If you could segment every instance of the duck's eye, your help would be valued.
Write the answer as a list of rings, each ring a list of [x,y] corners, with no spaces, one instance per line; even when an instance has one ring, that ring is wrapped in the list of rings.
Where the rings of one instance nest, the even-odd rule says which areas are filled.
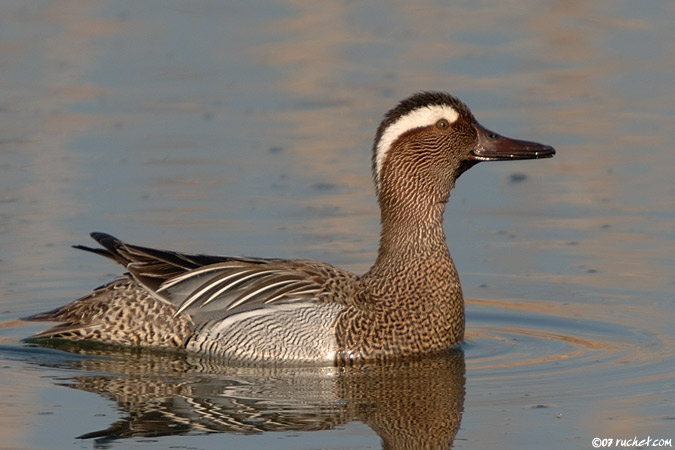
[[[441,130],[447,129],[450,126],[448,121],[445,119],[439,119],[436,123],[436,127]]]

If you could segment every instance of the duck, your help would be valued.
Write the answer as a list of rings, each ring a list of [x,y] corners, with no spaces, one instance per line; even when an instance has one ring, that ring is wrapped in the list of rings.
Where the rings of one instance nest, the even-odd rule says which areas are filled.
[[[98,231],[90,235],[101,247],[73,246],[78,249],[104,256],[124,266],[127,272],[63,307],[24,318],[30,321],[58,322],[55,326],[35,334],[32,338],[99,342],[104,344],[179,350],[246,364],[329,364],[336,365],[414,357],[447,351],[463,342],[465,330],[464,300],[458,273],[450,254],[443,226],[444,210],[458,177],[480,162],[551,158],[555,153],[553,146],[505,137],[482,126],[463,102],[447,92],[425,91],[412,94],[386,113],[376,132],[372,150],[372,172],[380,213],[381,231],[376,261],[364,275],[358,275],[323,262],[313,260],[222,256],[183,253],[134,245]]]

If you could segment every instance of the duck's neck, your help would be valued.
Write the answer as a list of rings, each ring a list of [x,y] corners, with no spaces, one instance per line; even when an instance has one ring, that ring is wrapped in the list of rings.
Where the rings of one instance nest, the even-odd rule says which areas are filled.
[[[458,276],[449,252],[443,227],[443,217],[445,202],[430,202],[425,206],[419,201],[400,205],[382,204],[382,228],[380,245],[376,262],[360,281],[359,299],[363,301],[362,308],[390,326],[378,326],[383,348],[387,345],[403,345],[417,352],[440,350],[463,339],[464,327],[464,308],[462,292]],[[399,330],[407,330],[402,336]],[[386,318],[377,315],[382,313]]]
[[[417,330],[408,337],[395,336],[422,351],[440,348],[462,340],[464,331],[464,309],[462,291],[458,275],[449,252],[443,227],[443,214],[446,204],[440,201],[425,209],[383,208],[382,234],[377,260],[370,270],[361,279],[362,294],[366,305],[387,315],[387,320],[403,328]]]
[[[373,269],[389,267],[396,267],[399,272],[403,266],[414,271],[414,266],[429,264],[447,264],[451,262],[443,226],[443,215],[445,208],[445,202],[439,202],[429,205],[383,205],[381,219],[382,225],[379,250],[377,259]]]

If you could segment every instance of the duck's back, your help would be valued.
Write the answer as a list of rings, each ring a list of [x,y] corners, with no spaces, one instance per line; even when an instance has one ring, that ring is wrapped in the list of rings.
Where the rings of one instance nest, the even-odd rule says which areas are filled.
[[[106,249],[85,249],[108,257],[124,264],[129,273],[58,309],[33,316],[29,320],[62,322],[56,326],[37,334],[36,338],[61,338],[73,340],[94,340],[110,344],[183,349],[250,363],[267,362],[300,364],[305,363],[334,362],[337,346],[335,326],[338,317],[350,301],[356,276],[327,264],[313,261],[224,257],[185,254],[129,245],[111,236],[97,233],[95,237]]]

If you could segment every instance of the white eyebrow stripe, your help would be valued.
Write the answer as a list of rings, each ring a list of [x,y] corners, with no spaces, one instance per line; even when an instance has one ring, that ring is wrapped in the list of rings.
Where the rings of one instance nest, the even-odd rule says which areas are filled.
[[[376,150],[376,178],[379,189],[381,168],[391,147],[401,134],[413,129],[430,126],[436,123],[439,119],[444,118],[451,124],[459,118],[459,114],[454,108],[449,105],[440,105],[436,104],[422,107],[415,109],[400,117],[387,128],[380,138]]]

